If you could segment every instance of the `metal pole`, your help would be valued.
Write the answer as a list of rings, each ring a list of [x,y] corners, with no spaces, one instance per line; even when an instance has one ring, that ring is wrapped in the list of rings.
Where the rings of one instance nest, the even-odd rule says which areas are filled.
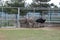
[[[53,9],[53,14],[51,15],[53,15],[52,19],[55,15],[54,10]],[[55,20],[54,19],[54,21],[55,21]]]
[[[20,21],[19,23],[20,17],[19,18],[20,12],[20,8],[18,8],[18,17],[17,18],[18,28],[20,28]]]
[[[33,11],[34,12],[33,17],[34,18],[35,11],[35,7]]]
[[[52,26],[51,23],[51,12],[50,11],[51,11],[49,7],[49,24],[48,26],[51,27]]]
[[[2,27],[3,25],[3,3],[2,5]]]
[[[50,13],[50,22],[51,20],[51,11]],[[50,10],[49,9],[49,11],[50,11]]]
[[[33,27],[35,27],[34,20],[35,22],[35,14],[34,16],[35,12],[35,7],[33,11],[34,12],[33,15]]]
[[[50,7],[49,9],[49,25],[50,23]]]

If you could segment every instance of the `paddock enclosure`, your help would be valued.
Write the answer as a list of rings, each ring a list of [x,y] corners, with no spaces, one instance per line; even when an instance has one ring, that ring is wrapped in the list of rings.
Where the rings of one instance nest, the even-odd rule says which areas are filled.
[[[25,27],[23,28],[28,27],[41,27],[39,26],[44,25],[46,27],[53,27],[57,26],[55,27],[60,27],[60,8],[27,8],[13,7],[0,7],[0,26],[1,28],[6,27],[11,27],[16,28]],[[46,20],[44,24],[40,24],[39,22],[38,25],[35,21],[39,18],[41,17],[46,19]],[[11,12],[11,10],[12,10],[12,11]],[[42,12],[41,13],[41,11],[42,11]],[[31,19],[31,20],[30,21],[30,19]]]

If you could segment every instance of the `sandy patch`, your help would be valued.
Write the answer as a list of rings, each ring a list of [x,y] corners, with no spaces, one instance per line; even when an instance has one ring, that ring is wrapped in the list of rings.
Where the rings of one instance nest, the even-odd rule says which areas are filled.
[[[0,28],[0,30],[60,30],[60,27],[44,27],[42,28]]]
[[[0,40],[6,40],[6,38],[4,34],[0,33]]]

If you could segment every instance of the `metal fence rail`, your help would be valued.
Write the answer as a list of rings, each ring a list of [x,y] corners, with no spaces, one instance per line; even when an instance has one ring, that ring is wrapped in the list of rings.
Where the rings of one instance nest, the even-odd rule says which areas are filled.
[[[36,9],[38,11],[38,10],[48,10],[48,13],[44,15],[44,14],[43,14],[44,12],[42,13],[44,18],[45,17],[46,18],[46,23],[60,23],[60,8],[23,8],[23,7],[4,7],[2,8],[2,7],[0,7],[0,27],[15,27],[16,28],[16,27],[20,27],[21,25],[20,25],[21,24],[20,21],[21,19],[27,18],[27,17],[30,18],[30,17],[35,17],[33,18],[35,20],[42,16],[40,15],[41,13],[38,12],[38,13],[36,13]],[[14,9],[15,8],[17,9],[17,17],[16,17],[16,14],[11,13],[11,14],[8,14],[8,12],[5,13],[4,11],[4,8],[10,8],[10,9]],[[29,12],[25,15],[23,16],[20,15],[20,10],[33,10],[32,12],[30,12],[30,15]],[[26,26],[25,24],[22,24],[22,25],[25,25]],[[28,15],[28,16],[25,16]],[[31,14],[32,13],[32,14]],[[22,21],[21,21],[22,22]]]

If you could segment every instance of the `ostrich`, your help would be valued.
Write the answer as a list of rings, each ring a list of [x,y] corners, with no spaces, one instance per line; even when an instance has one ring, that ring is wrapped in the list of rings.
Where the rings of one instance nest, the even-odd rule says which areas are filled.
[[[27,19],[28,24],[29,22],[29,27],[33,28],[35,23],[34,24],[34,19],[35,18],[31,17]]]
[[[42,24],[45,23],[46,19],[40,18],[36,20],[37,24],[40,23],[40,25],[41,23],[40,27],[43,27],[45,26],[43,25]],[[41,26],[41,25],[42,25],[43,26]]]

